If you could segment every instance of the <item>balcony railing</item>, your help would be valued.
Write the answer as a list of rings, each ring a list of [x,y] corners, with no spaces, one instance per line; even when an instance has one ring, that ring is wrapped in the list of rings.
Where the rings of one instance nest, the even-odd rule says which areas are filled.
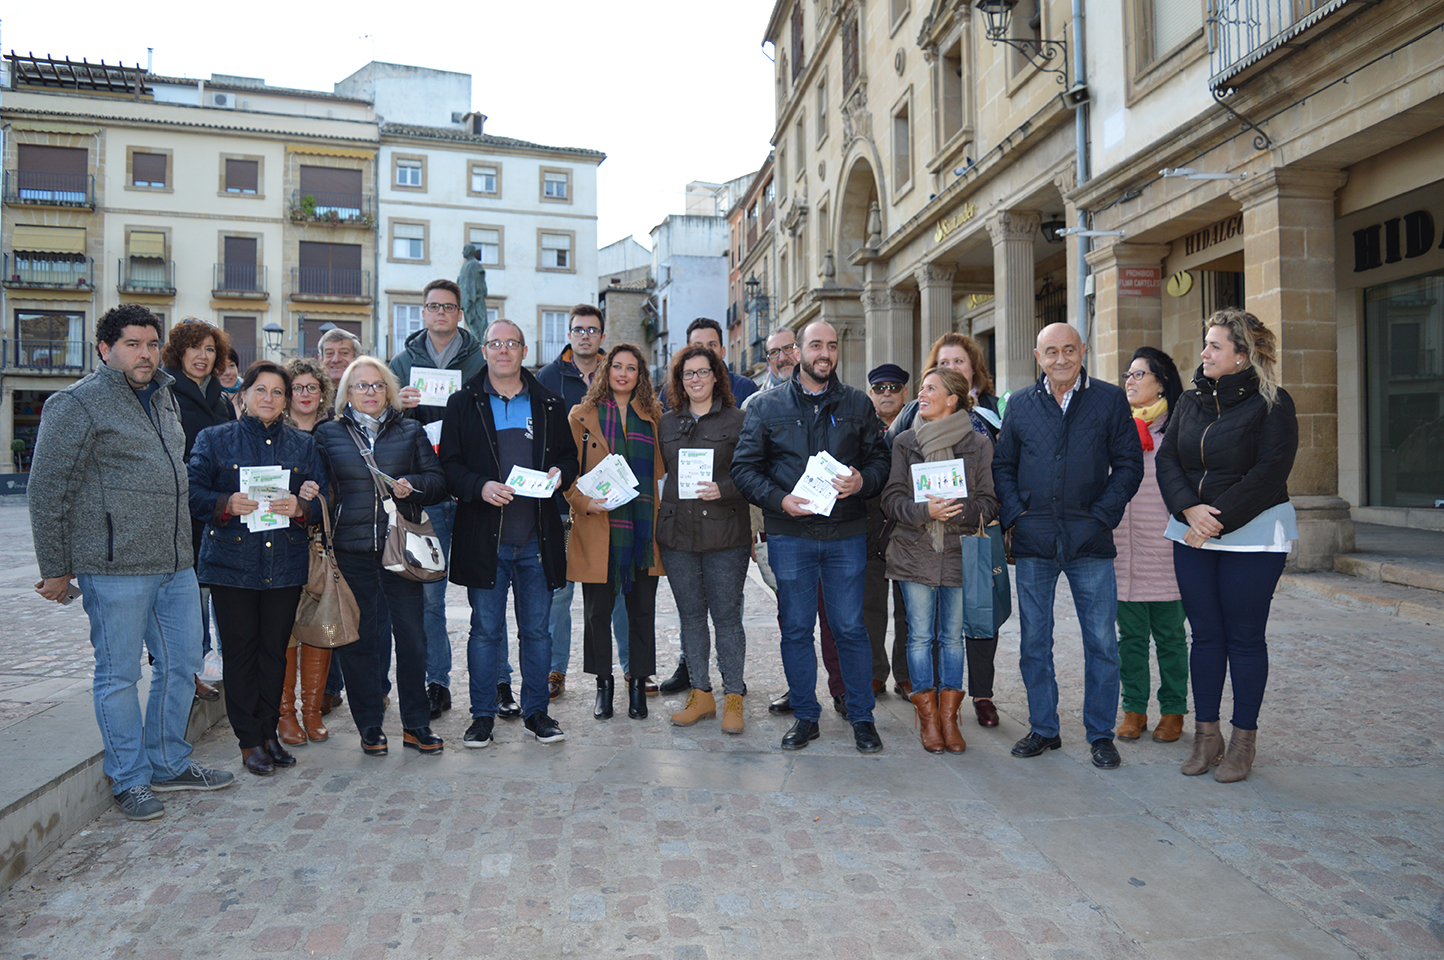
[[[161,295],[174,295],[176,291],[174,280],[174,261],[139,257],[121,258],[118,262],[119,292]]]
[[[93,258],[73,260],[44,259],[36,257],[6,253],[3,260],[3,283],[9,287],[90,290],[93,286]]]
[[[19,170],[6,170],[4,176],[4,201],[8,204],[61,206],[94,208],[94,176],[87,174],[69,174]]]
[[[325,224],[356,226],[366,228],[374,227],[375,219],[372,213],[372,199],[370,195],[352,192],[302,191],[293,191],[290,214],[291,220],[297,222],[313,222]]]
[[[91,369],[92,350],[90,342],[83,340],[54,340],[20,338],[4,340],[4,367],[70,373],[79,373]]]
[[[294,267],[291,271],[291,285],[293,293],[299,295],[358,297],[370,298],[371,294],[370,271],[355,269]]]
[[[1300,35],[1348,4],[1352,0],[1210,0],[1210,87],[1215,90],[1230,86],[1229,81],[1241,72],[1286,45],[1294,45]]]
[[[265,296],[267,291],[265,266],[250,264],[237,264],[215,263],[214,268],[212,293],[217,296],[225,295],[253,297]]]

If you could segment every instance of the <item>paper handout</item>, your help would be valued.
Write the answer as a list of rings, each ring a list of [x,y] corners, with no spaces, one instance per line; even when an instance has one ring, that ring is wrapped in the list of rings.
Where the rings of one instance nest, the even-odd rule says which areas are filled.
[[[950,499],[967,497],[968,493],[964,460],[960,458],[941,461],[918,463],[911,465],[911,472],[914,502],[926,503],[930,495]]]
[[[629,502],[638,496],[636,478],[620,455],[612,454],[604,458],[590,471],[577,481],[578,489],[589,497],[604,500],[606,509],[610,510]]]
[[[425,406],[445,406],[450,395],[458,391],[462,384],[462,371],[425,367],[412,367],[410,386],[416,387],[421,393],[420,405]]]
[[[518,466],[514,466],[505,483],[514,489],[517,496],[545,499],[552,496],[557,486],[557,478],[544,472]]]
[[[239,489],[247,498],[257,501],[259,507],[242,519],[249,532],[257,532],[285,528],[291,519],[271,512],[272,501],[290,497],[290,471],[277,465],[239,468]]]
[[[829,516],[835,504],[838,493],[832,482],[837,477],[850,475],[851,470],[824,450],[809,457],[805,471],[798,480],[791,494],[809,502],[806,508],[817,515]]]
[[[709,448],[680,448],[678,452],[677,473],[679,499],[699,499],[698,482],[713,482],[714,451]]]

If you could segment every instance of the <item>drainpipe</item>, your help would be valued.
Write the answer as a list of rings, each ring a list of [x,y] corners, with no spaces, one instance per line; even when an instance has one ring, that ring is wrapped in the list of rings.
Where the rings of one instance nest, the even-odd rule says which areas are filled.
[[[1086,256],[1092,246],[1090,238],[1078,235],[1077,288],[1077,309],[1076,326],[1084,345],[1089,342],[1090,313],[1085,293],[1089,272]],[[1087,128],[1089,105],[1084,103],[1075,109],[1075,143],[1076,187],[1081,187],[1089,178],[1088,133]],[[1072,36],[1074,84],[1078,86],[1086,83],[1083,0],[1072,0]],[[1077,207],[1077,227],[1081,230],[1088,228],[1088,213],[1081,207]]]

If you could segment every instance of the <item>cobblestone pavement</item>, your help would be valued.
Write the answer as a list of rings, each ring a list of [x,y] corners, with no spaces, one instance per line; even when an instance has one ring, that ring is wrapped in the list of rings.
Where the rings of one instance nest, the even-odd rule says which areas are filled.
[[[1271,625],[1273,667],[1253,777],[1233,786],[1177,774],[1187,743],[1119,742],[1125,765],[1114,773],[1091,768],[1081,725],[1081,653],[1066,589],[1059,593],[1057,651],[1065,748],[1029,762],[1007,756],[1027,724],[1016,664],[1017,619],[1006,627],[998,658],[1001,727],[987,731],[966,719],[967,752],[960,757],[925,755],[916,742],[909,703],[889,693],[877,707],[883,754],[858,756],[842,718],[825,709],[820,741],[795,755],[777,747],[789,720],[767,715],[766,701],[782,688],[774,607],[763,588],[749,580],[746,602],[749,655],[745,735],[725,738],[714,720],[683,730],[667,723],[681,698],[651,698],[647,720],[592,720],[589,678],[580,673],[580,619],[567,693],[551,706],[569,739],[548,747],[529,740],[519,721],[498,721],[496,745],[481,751],[460,746],[467,719],[464,591],[450,593],[456,708],[434,726],[448,741],[440,758],[402,751],[396,711],[389,712],[390,757],[364,758],[344,707],[330,715],[332,739],[298,749],[299,766],[263,780],[245,775],[224,722],[198,744],[197,759],[238,772],[239,786],[217,794],[166,794],[166,818],[143,825],[106,812],[0,897],[0,958],[388,957],[627,957],[690,960],[785,951],[803,957],[1132,958],[1295,957],[1436,958],[1444,954],[1444,759],[1439,738],[1444,632],[1432,626],[1280,595]],[[85,679],[91,670],[84,615],[26,597],[24,510],[0,509],[0,629],[9,677]],[[679,646],[670,589],[659,590],[659,662],[669,672]]]

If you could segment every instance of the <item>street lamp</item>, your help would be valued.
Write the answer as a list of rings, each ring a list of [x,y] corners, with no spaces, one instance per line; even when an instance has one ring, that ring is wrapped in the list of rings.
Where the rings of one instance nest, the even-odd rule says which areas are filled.
[[[1068,67],[1067,43],[1061,40],[1010,38],[1012,12],[1018,0],[977,0],[975,5],[986,20],[985,37],[995,45],[1003,43],[1019,51],[1039,70],[1056,74],[1056,82],[1061,85],[1067,83]],[[1089,101],[1089,93],[1085,84],[1079,82],[1060,96],[1064,106],[1075,109]],[[1061,54],[1063,67],[1059,68],[1046,65]]]
[[[750,304],[756,297],[761,284],[754,273],[744,284],[747,294],[747,303]]]
[[[284,331],[282,327],[277,323],[273,321],[268,323],[262,328],[265,336],[266,347],[268,351],[274,352],[279,350]]]

